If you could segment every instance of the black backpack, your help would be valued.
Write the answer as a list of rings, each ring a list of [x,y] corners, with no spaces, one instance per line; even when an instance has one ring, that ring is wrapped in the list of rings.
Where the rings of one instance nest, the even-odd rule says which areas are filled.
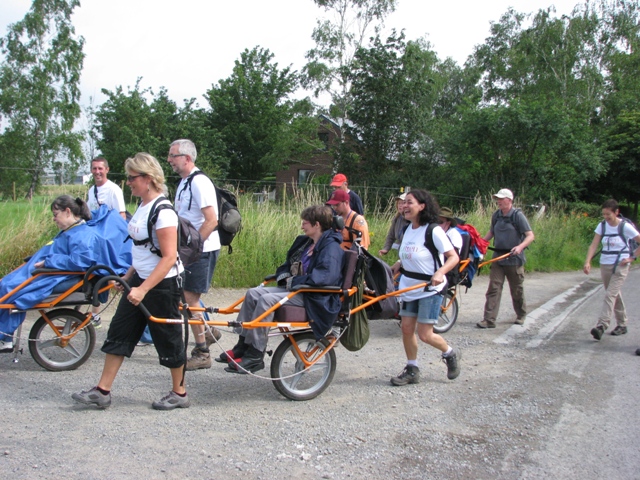
[[[430,252],[434,260],[434,271],[441,267],[442,265],[440,261],[439,251],[437,249],[433,240],[433,230],[439,224],[435,223],[430,223],[425,232],[425,246]],[[447,288],[452,287],[460,283],[463,279],[463,277],[459,270],[459,262],[458,264],[446,274],[448,284]],[[459,256],[459,260],[463,260],[462,255],[466,255],[464,259],[468,258],[469,253],[470,241],[469,235],[461,235],[463,242],[462,248],[460,252],[456,250]]]
[[[217,196],[219,213],[217,230],[220,238],[220,242],[222,246],[228,246],[228,253],[232,253],[231,243],[236,235],[239,233],[242,227],[242,218],[237,206],[238,205],[236,196],[230,191],[223,188],[215,187]]]
[[[199,232],[188,219],[183,218],[178,214],[170,203],[158,204],[162,201],[167,200],[165,196],[160,196],[155,201],[149,213],[147,225],[148,237],[142,240],[132,240],[135,245],[151,244],[150,252],[162,257],[161,251],[153,244],[152,235],[152,228],[157,222],[159,212],[165,209],[171,209],[178,216],[178,251],[180,259],[184,265],[189,265],[196,262],[202,254],[204,242]]]
[[[237,197],[230,191],[226,189],[218,187],[214,185],[218,206],[218,225],[216,229],[219,235],[221,246],[228,246],[229,253],[232,253],[231,243],[236,235],[239,233],[242,227],[242,218],[237,206],[238,206]],[[199,169],[187,177],[185,185],[179,195],[188,187],[191,193],[191,185],[193,178],[197,175],[207,175]],[[191,196],[188,209],[191,209],[192,196]]]

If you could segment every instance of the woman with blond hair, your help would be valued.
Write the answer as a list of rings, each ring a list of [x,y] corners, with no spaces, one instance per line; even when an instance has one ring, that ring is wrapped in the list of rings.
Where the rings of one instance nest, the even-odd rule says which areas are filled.
[[[184,269],[178,257],[177,244],[178,216],[172,209],[161,209],[149,239],[147,225],[151,210],[159,197],[166,193],[164,174],[158,161],[148,153],[140,153],[126,160],[127,183],[133,195],[140,197],[141,202],[127,228],[134,243],[132,250],[133,264],[123,278],[131,287],[130,293],[122,297],[113,318],[102,350],[106,355],[102,374],[97,385],[89,390],[73,394],[71,398],[80,403],[106,408],[111,404],[111,387],[125,357],[130,357],[148,324],[160,364],[170,369],[173,389],[168,394],[152,404],[154,409],[165,410],[189,407],[190,403],[182,381],[182,376],[185,354],[181,325],[149,322],[138,307],[142,301],[153,316],[175,318],[180,317],[179,305],[180,299],[181,277]],[[158,204],[171,203],[167,200]]]

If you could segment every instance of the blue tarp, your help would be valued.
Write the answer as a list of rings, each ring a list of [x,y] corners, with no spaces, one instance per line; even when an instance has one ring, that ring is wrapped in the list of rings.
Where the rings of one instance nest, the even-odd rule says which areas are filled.
[[[100,264],[108,265],[119,275],[125,274],[131,263],[131,241],[127,239],[127,225],[118,212],[104,205],[92,213],[92,219],[85,223],[60,232],[51,242],[43,247],[31,257],[29,261],[7,275],[0,282],[0,298],[31,277],[35,263],[44,260],[44,267],[62,270],[83,272],[93,265]],[[83,277],[70,275],[45,275],[38,278],[3,302],[16,305],[20,309],[27,309],[38,303],[52,293],[54,287],[68,280]],[[8,309],[0,309],[0,340],[6,334],[12,334],[26,317],[24,313],[10,314]]]

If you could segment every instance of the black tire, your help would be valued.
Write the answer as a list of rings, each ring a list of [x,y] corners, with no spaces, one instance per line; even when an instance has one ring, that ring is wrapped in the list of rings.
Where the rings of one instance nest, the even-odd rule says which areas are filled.
[[[286,398],[297,401],[303,401],[313,399],[322,393],[330,384],[335,373],[336,365],[336,357],[334,349],[329,350],[319,361],[306,371],[302,361],[290,338],[285,338],[279,345],[272,358],[270,370],[275,388]],[[307,361],[311,361],[316,357],[323,347],[317,343],[312,332],[306,332],[293,335],[298,348],[306,357]]]
[[[33,326],[29,335],[29,350],[34,360],[41,366],[50,371],[60,371],[73,370],[85,363],[92,353],[95,347],[96,337],[94,326],[90,323],[69,340],[66,346],[62,346],[61,339],[52,329],[45,319],[40,317]],[[77,330],[86,317],[86,314],[67,308],[63,308],[49,311],[46,316],[64,335],[68,335]]]
[[[444,295],[438,323],[434,327],[434,332],[441,334],[450,330],[454,325],[458,316],[458,300],[454,290],[448,290]]]

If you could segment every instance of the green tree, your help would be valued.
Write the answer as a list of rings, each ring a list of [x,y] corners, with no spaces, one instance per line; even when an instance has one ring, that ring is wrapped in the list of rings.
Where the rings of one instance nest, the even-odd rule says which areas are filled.
[[[510,106],[498,105],[488,106],[467,112],[459,126],[452,131],[447,150],[448,156],[445,170],[449,179],[448,191],[454,194],[471,196],[506,187],[518,192],[524,192],[529,200],[547,199],[551,197],[571,199],[579,198],[588,181],[603,174],[606,162],[601,148],[593,143],[590,128],[561,108],[553,108],[544,103],[522,102],[511,102]]]
[[[98,108],[95,114],[96,123],[94,129],[94,135],[97,139],[96,145],[99,152],[109,161],[112,175],[117,178],[124,178],[124,161],[138,152],[145,151],[157,156],[157,142],[152,132],[150,123],[151,110],[146,96],[152,92],[148,89],[140,90],[140,78],[134,88],[125,93],[120,85],[113,91],[103,89],[102,93],[108,98]]]
[[[375,185],[389,179],[387,173],[399,171],[403,158],[416,156],[420,145],[428,134],[428,126],[433,114],[433,108],[437,94],[434,87],[436,72],[437,57],[423,42],[404,42],[404,33],[398,34],[394,32],[384,43],[376,36],[370,48],[361,48],[356,53],[349,78],[352,86],[350,93],[352,100],[351,123],[347,130],[358,142],[354,145],[366,164],[366,171],[376,172],[376,177],[368,180]],[[356,180],[361,168],[347,173]]]
[[[640,197],[640,109],[621,113],[608,131],[607,140],[608,149],[611,155],[609,174],[604,181],[606,192],[611,196],[620,200],[626,200],[634,205],[634,214],[637,219]]]
[[[208,117],[205,111],[197,107],[194,99],[185,102],[184,107],[178,107],[174,101],[169,98],[167,91],[162,87],[156,95],[151,89],[141,89],[139,78],[133,89],[129,88],[126,93],[120,85],[114,91],[102,90],[108,99],[95,110],[95,123],[91,134],[96,138],[97,149],[110,161],[111,173],[115,178],[124,178],[124,161],[139,151],[149,152],[158,158],[167,176],[175,176],[165,159],[171,142],[179,138],[188,138],[195,142],[198,152],[197,165],[211,176],[218,177],[224,170],[223,146],[218,132],[207,126]]]
[[[387,15],[394,11],[398,0],[314,0],[317,6],[334,16],[333,20],[319,19],[311,37],[317,45],[306,53],[308,62],[303,71],[303,87],[312,89],[316,98],[322,93],[328,93],[332,103],[330,115],[339,120],[342,126],[348,118],[351,103],[350,90],[350,72],[356,51],[364,45],[371,33],[377,36]]]
[[[5,123],[2,135],[0,161],[3,168],[17,168],[21,170],[8,170],[8,175],[3,171],[0,187],[5,194],[8,190],[7,181],[15,181],[26,187],[26,197],[31,198],[40,183],[45,170],[54,168],[74,172],[82,155],[81,134],[73,131],[74,125],[81,113],[79,102],[80,92],[78,87],[84,58],[82,38],[76,38],[71,19],[72,12],[79,4],[79,0],[34,0],[30,9],[22,20],[9,26],[7,35],[0,40],[0,50],[5,57],[0,69],[0,112]]]
[[[230,178],[245,180],[259,180],[274,172],[294,155],[310,155],[318,142],[300,142],[296,147],[296,129],[300,129],[305,139],[309,140],[308,122],[295,121],[298,117],[306,115],[308,101],[294,101],[289,98],[299,85],[298,75],[289,66],[282,69],[273,61],[274,55],[267,49],[256,47],[251,50],[246,49],[235,63],[232,75],[211,88],[205,95],[211,108],[209,115],[209,128],[220,132],[225,149],[227,173]]]

